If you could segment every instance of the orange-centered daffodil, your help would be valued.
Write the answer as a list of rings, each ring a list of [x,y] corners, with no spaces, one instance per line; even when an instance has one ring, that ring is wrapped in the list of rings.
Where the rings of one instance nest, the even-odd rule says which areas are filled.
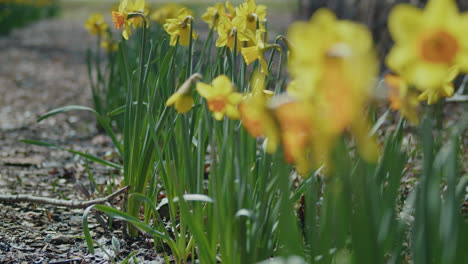
[[[227,76],[223,75],[220,75],[213,80],[211,85],[205,83],[199,82],[196,87],[197,91],[201,96],[205,98],[207,102],[208,108],[213,114],[214,118],[221,121],[225,114],[230,118],[235,120],[240,118],[240,114],[236,106],[242,101],[242,96],[240,93],[234,92],[233,85]]]
[[[445,95],[444,84],[452,73],[450,69],[454,66],[458,67],[460,72],[468,74],[468,14],[460,14],[454,0],[430,0],[423,11],[409,4],[401,4],[396,6],[389,15],[389,30],[395,42],[394,46],[387,57],[386,62],[390,69],[395,72],[424,93],[433,95],[440,94]]]
[[[145,0],[135,0],[137,1],[129,0],[121,0],[119,6],[118,11],[112,11],[112,18],[115,28],[119,29],[123,28],[122,35],[127,41],[132,34],[132,28],[140,27],[143,24],[145,8]]]

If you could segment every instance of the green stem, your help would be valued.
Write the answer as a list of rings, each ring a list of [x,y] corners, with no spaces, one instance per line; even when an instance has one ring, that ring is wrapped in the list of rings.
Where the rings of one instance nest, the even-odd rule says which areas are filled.
[[[145,62],[144,58],[146,46],[146,21],[144,20],[142,29],[140,54],[139,61],[140,59],[139,72],[139,84],[136,95],[137,101],[135,112],[135,116],[131,113],[133,120],[128,120],[133,122],[133,128],[129,137],[123,139],[131,141],[130,145],[131,149],[129,152],[130,155],[129,160],[129,167],[125,168],[128,172],[128,181],[130,184],[129,194],[136,193],[134,192],[141,193],[144,191],[137,187],[142,185],[139,183],[147,177],[146,172],[141,172],[138,165],[141,158],[141,139],[142,141],[141,135],[145,133],[142,130],[143,118],[145,105],[143,104],[144,94],[144,73]],[[133,200],[129,200],[127,209],[129,214],[135,217],[138,217],[139,213],[138,201]],[[132,226],[129,226],[128,231],[130,236],[135,237],[138,235],[138,230]],[[129,111],[133,108],[133,104],[131,104]]]
[[[192,60],[193,52],[193,19],[190,19],[190,30],[189,47],[188,62],[187,67],[185,79],[189,79],[187,78],[192,75],[193,67],[193,58]]]
[[[231,78],[233,83],[236,84],[237,84],[236,75],[236,64],[237,46],[237,37],[238,39],[237,30],[234,34],[234,48],[232,54],[232,74]]]

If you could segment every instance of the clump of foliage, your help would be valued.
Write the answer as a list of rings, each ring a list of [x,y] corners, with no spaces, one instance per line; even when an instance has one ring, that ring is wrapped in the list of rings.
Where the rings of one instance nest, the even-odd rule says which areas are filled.
[[[416,263],[462,263],[466,256],[468,223],[460,211],[468,181],[461,168],[460,139],[466,129],[466,121],[443,128],[441,111],[445,98],[455,95],[454,78],[468,72],[467,14],[459,12],[453,0],[431,0],[423,11],[410,5],[397,5],[389,16],[389,29],[396,43],[385,61],[393,73],[384,77],[389,93],[389,110],[379,117],[372,99],[379,72],[379,65],[370,31],[361,24],[339,19],[328,9],[318,10],[308,22],[294,22],[285,36],[278,36],[272,41],[268,38],[267,7],[248,0],[236,7],[228,2],[210,6],[202,17],[209,27],[207,38],[202,38],[194,30],[195,15],[188,8],[171,4],[152,11],[142,0],[124,1],[111,13],[115,28],[122,31],[122,40],[117,44],[103,46],[112,56],[107,61],[112,73],[91,75],[96,110],[79,106],[69,106],[46,113],[41,119],[70,110],[94,111],[102,127],[111,137],[123,163],[116,164],[83,153],[73,152],[120,170],[130,195],[123,210],[102,205],[86,208],[83,218],[83,227],[90,252],[94,250],[87,219],[93,208],[128,223],[128,234],[135,237],[143,232],[153,237],[156,249],[171,249],[166,253],[178,264],[197,259],[202,263],[256,263],[273,259],[274,263],[405,263],[411,259]],[[400,187],[402,176],[409,172],[407,162],[418,158],[424,169],[411,171],[419,181],[407,197],[402,197]],[[111,40],[109,29],[100,16],[92,16],[85,26],[98,37],[98,42]],[[405,127],[417,127],[416,148],[404,145]],[[392,130],[384,130],[382,126],[388,119],[390,110],[399,111],[401,118]],[[117,136],[113,120],[119,120],[122,139]],[[121,106],[109,103],[113,96],[120,97]],[[110,76],[113,81],[105,81],[102,76]],[[195,49],[200,39],[202,48]]]
[[[59,2],[56,0],[2,0],[0,3],[0,35],[6,34],[10,32],[13,28],[22,27],[28,24],[38,20],[54,16],[58,14],[59,10]]]

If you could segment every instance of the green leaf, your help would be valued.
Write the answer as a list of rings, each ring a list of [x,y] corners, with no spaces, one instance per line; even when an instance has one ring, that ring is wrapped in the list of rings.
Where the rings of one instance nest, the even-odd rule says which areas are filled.
[[[82,222],[83,232],[85,236],[85,240],[89,251],[91,254],[94,254],[94,250],[93,241],[90,232],[88,222],[88,217],[89,213],[94,206],[94,205],[87,207],[84,211],[82,218]]]
[[[122,264],[126,264],[135,256],[140,252],[137,250],[135,250],[131,252],[121,263]]]
[[[69,105],[71,106],[66,106],[54,109],[42,115],[38,118],[37,122],[40,122],[52,116],[63,113],[76,110],[85,111],[89,111],[95,114],[96,117],[99,124],[103,127],[106,132],[111,138],[115,146],[121,155],[123,152],[123,150],[121,145],[110,125],[108,120],[101,116],[98,112],[93,109],[89,107],[77,105]]]
[[[145,232],[153,236],[158,237],[163,239],[167,242],[170,243],[174,241],[169,237],[162,233],[156,230],[155,230],[143,222],[136,218],[132,216],[114,208],[108,206],[102,205],[95,205],[95,208],[99,210],[116,219],[120,219],[125,221],[133,225],[137,228],[144,232]]]

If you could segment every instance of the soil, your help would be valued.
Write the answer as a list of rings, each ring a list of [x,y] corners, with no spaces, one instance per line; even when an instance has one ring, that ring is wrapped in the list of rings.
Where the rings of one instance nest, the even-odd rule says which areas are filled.
[[[105,196],[118,188],[121,178],[115,175],[107,168],[90,164],[92,173],[96,179],[96,189],[90,184],[85,162],[82,158],[64,151],[29,145],[21,142],[20,139],[32,139],[50,142],[65,147],[101,156],[110,156],[115,151],[108,137],[98,134],[92,114],[87,112],[71,112],[55,116],[38,123],[36,121],[39,115],[57,107],[68,105],[90,105],[91,99],[85,62],[86,48],[91,45],[91,39],[80,22],[57,18],[39,22],[0,38],[0,194],[26,194],[61,199],[86,200]],[[93,237],[103,248],[97,248],[94,255],[90,255],[83,239],[82,226],[83,209],[72,209],[61,207],[27,203],[7,204],[0,203],[0,263],[105,263],[112,262],[110,258],[123,259],[133,250],[137,249],[141,252],[137,257],[140,263],[161,263],[161,258],[153,249],[151,242],[143,239],[135,241],[124,239],[121,231],[110,231],[105,225],[101,226],[94,215],[90,216],[90,226]],[[111,244],[112,237],[121,243],[119,249]],[[115,186],[110,189],[103,189],[104,186]],[[116,199],[117,206],[120,199]]]

